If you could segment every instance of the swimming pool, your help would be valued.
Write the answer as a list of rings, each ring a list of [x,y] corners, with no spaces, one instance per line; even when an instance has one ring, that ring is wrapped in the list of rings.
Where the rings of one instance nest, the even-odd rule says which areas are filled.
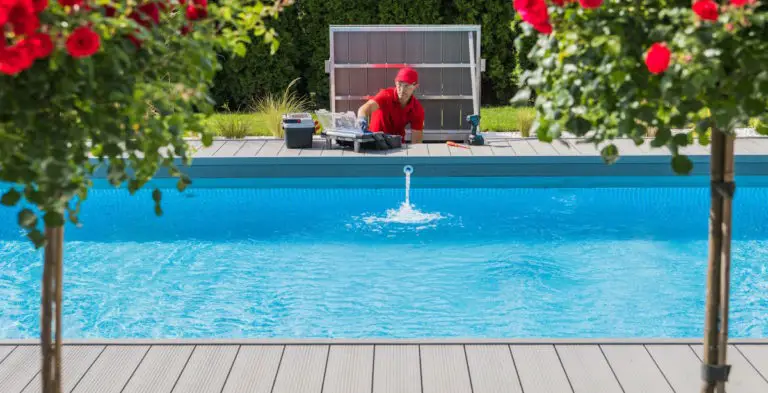
[[[180,195],[174,190],[164,190],[164,217],[154,217],[149,191],[130,198],[124,190],[96,189],[90,195],[82,215],[83,229],[66,228],[63,336],[67,338],[269,338],[581,337],[698,337],[702,336],[706,269],[709,192],[705,187],[632,187],[600,188],[560,187],[483,186],[482,178],[470,187],[424,187],[416,177],[409,197],[415,211],[402,210],[404,187],[366,188],[364,183],[342,188],[228,188],[233,182],[214,181]],[[734,207],[731,336],[768,338],[768,188],[739,186]],[[14,210],[2,208],[0,216],[0,338],[38,338],[41,256],[19,235]]]

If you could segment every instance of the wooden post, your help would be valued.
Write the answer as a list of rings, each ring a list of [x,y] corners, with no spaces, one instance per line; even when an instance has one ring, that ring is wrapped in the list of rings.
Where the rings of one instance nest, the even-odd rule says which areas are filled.
[[[713,127],[711,146],[710,166],[711,172],[711,199],[709,229],[709,260],[706,299],[706,308],[704,338],[704,353],[702,375],[703,383],[701,393],[725,392],[725,384],[729,369],[726,362],[726,355],[728,332],[728,311],[730,280],[731,211],[734,188],[734,138]]]
[[[63,255],[63,227],[53,228],[46,227],[45,231],[47,243],[45,247],[42,293],[41,343],[42,359],[42,369],[41,367],[43,393],[61,393],[61,316],[63,269],[62,263]],[[51,343],[52,335],[52,324],[55,324],[55,340]],[[51,320],[55,313],[55,319]]]

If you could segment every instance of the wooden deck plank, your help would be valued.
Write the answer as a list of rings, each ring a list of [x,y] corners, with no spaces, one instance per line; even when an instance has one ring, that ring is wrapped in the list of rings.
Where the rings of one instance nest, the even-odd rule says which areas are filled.
[[[339,157],[343,156],[343,149],[339,146],[334,145],[330,148],[324,148],[324,149],[321,154],[322,157]]]
[[[408,151],[407,147],[400,147],[402,148],[397,148],[389,150],[387,154],[389,156],[407,156]]]
[[[469,371],[467,365],[467,361],[463,345],[423,345],[420,347],[421,357],[422,379],[423,393],[472,393],[472,388],[469,376]]]
[[[273,386],[283,352],[285,347],[281,345],[242,345],[230,372],[222,393],[239,393],[243,392],[256,393],[270,393]]]
[[[16,347],[17,346],[8,345],[6,346],[0,346],[0,363],[1,365],[3,361]]]
[[[220,393],[234,362],[239,346],[237,345],[197,345],[178,380],[173,390],[173,393],[204,393],[208,392],[213,393]]]
[[[602,345],[601,347],[616,376],[624,389],[625,393],[646,393],[650,392],[659,393],[674,393],[664,376],[656,365],[653,359],[646,349],[643,345]]]
[[[553,140],[551,144],[552,148],[557,151],[558,155],[565,156],[575,156],[588,155],[581,152],[576,146],[575,142],[565,139],[559,140]]]
[[[604,141],[600,148],[607,146],[612,143],[617,147],[620,156],[625,155],[642,155],[643,153],[633,140],[624,138],[609,140]]]
[[[217,151],[225,144],[225,141],[218,140],[214,140],[211,145],[212,146],[205,147],[201,145],[200,149],[194,154],[193,158],[204,157],[209,157],[214,156]]]
[[[214,157],[232,157],[247,143],[243,141],[226,141],[224,145],[217,151],[215,152]]]
[[[665,377],[676,393],[698,393],[700,389],[700,368],[701,362],[688,345],[646,345],[647,349]]]
[[[409,157],[428,156],[430,156],[430,153],[428,149],[427,144],[421,143],[416,143],[418,144],[414,144],[408,145],[408,153],[407,153]]]
[[[297,148],[288,148],[288,147],[284,145],[282,149],[280,151],[277,156],[280,157],[298,157],[301,153],[303,149]]]
[[[496,140],[488,142],[488,143],[495,157],[496,156],[514,156],[519,155],[516,149],[512,147],[512,142],[521,142],[519,141]]]
[[[736,154],[746,154],[741,152],[745,151],[738,147],[745,146],[750,146],[746,149],[752,154],[759,154],[763,155],[768,154],[768,138],[752,138],[750,139],[736,139],[739,143],[736,144],[735,151]]]
[[[736,345],[737,348],[742,354],[761,375],[764,379],[768,379],[768,345]]]
[[[506,345],[465,345],[468,366],[470,373],[470,379],[472,383],[473,393],[522,393],[522,388],[518,379],[516,369],[509,347]]]
[[[74,389],[72,393],[120,393],[150,348],[149,346],[118,345],[111,345],[106,347],[103,352],[91,367]]]
[[[729,393],[745,393],[768,392],[768,383],[737,349],[733,345],[729,345],[727,352],[727,363],[732,365],[728,381],[726,384],[726,391]],[[691,346],[699,358],[703,360],[703,345],[693,345]]]
[[[323,380],[329,349],[329,345],[291,345],[286,347],[278,372],[273,389],[272,393],[321,393]]]
[[[35,345],[24,345],[17,348],[8,354],[5,359],[0,365],[0,392],[7,393],[19,393],[36,375],[40,369],[40,347]]]
[[[375,351],[374,362],[373,393],[421,393],[421,380],[420,357],[418,345],[375,345]]]
[[[523,139],[519,140],[512,140],[508,141],[511,148],[517,156],[535,156],[539,155],[527,139]]]
[[[600,156],[601,154],[599,149],[592,143],[579,143],[575,140],[569,140],[574,149],[579,151],[580,155],[587,156]]]
[[[598,345],[556,345],[555,347],[573,389],[574,393],[623,393],[622,388]]]
[[[301,149],[300,153],[299,155],[303,157],[318,157],[322,156],[325,144],[325,140],[316,139],[312,141],[312,147],[310,148]]]
[[[71,391],[85,374],[104,350],[106,346],[96,345],[62,345],[61,391],[67,393]],[[22,392],[25,393],[38,393],[42,391],[42,376],[39,372],[32,381]]]
[[[284,146],[284,140],[267,140],[262,148],[257,152],[256,157],[277,157]]]
[[[527,140],[536,153],[540,156],[559,156],[560,154],[550,143],[537,140]]]
[[[492,147],[486,144],[485,145],[477,146],[471,146],[471,152],[473,156],[492,156],[494,155]]]
[[[247,140],[239,151],[236,152],[235,157],[255,157],[261,148],[265,145],[265,141],[261,140]]]
[[[122,393],[170,393],[188,361],[194,348],[194,345],[152,345],[143,360],[130,379]]]
[[[449,152],[451,156],[472,156],[473,154],[473,148],[476,146],[465,145],[467,144],[462,144],[462,146],[465,146],[469,148],[464,148],[449,146],[448,147]]]
[[[373,365],[374,349],[374,345],[335,345],[330,347],[330,351],[325,374],[325,380],[322,391],[329,393],[363,393],[372,391]]]
[[[448,146],[444,143],[430,143],[425,145],[428,146],[429,157],[446,157],[451,155]]]
[[[518,373],[521,384],[525,393],[568,393],[573,391],[553,345],[510,345],[512,354]]]

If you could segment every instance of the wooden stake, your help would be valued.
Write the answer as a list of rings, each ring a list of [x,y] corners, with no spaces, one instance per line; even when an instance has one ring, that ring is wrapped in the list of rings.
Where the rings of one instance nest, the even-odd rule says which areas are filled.
[[[55,228],[46,227],[45,231],[47,243],[45,247],[42,293],[41,343],[42,359],[42,384],[44,393],[61,393],[61,315],[63,270],[62,266],[63,252],[63,227]],[[52,327],[55,323],[55,341],[52,342]],[[53,321],[54,312],[55,308],[55,318]]]
[[[709,260],[706,299],[706,308],[704,338],[704,357],[703,362],[705,366],[726,366],[726,355],[728,331],[728,313],[730,270],[731,209],[732,205],[732,190],[727,186],[734,181],[733,137],[713,127],[710,162],[711,176],[711,201],[709,227]],[[725,381],[708,381],[704,378],[701,393],[724,392]]]

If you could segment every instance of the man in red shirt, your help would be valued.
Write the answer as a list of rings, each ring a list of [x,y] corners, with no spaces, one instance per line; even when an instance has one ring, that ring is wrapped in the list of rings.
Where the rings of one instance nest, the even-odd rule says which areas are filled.
[[[410,123],[412,132],[411,137],[411,143],[419,143],[423,140],[424,118],[424,109],[420,103],[413,94],[418,86],[418,73],[410,67],[400,69],[395,79],[395,86],[380,90],[378,94],[361,106],[357,111],[358,124],[363,131],[382,132],[393,135],[399,135],[405,144],[405,126]],[[370,125],[367,121],[370,116]]]

